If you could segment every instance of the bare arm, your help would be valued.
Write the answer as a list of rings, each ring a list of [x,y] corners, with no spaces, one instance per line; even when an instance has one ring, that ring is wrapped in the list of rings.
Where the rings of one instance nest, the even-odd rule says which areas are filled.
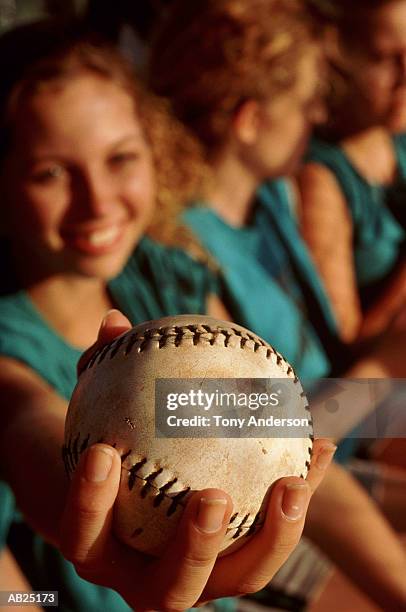
[[[0,379],[2,406],[0,413],[0,459],[4,468],[4,475],[13,488],[21,508],[30,523],[50,541],[60,547],[64,555],[73,562],[79,575],[91,582],[114,588],[137,610],[185,610],[198,601],[259,590],[267,583],[293,550],[302,532],[308,504],[312,493],[320,483],[334,450],[326,441],[315,441],[311,467],[305,481],[295,477],[281,478],[272,489],[264,526],[241,550],[217,561],[218,552],[231,516],[232,502],[227,493],[213,488],[197,492],[191,498],[182,516],[177,536],[167,549],[164,556],[154,561],[119,542],[112,534],[113,505],[118,491],[121,469],[120,457],[115,449],[106,445],[94,445],[84,453],[69,488],[63,471],[60,450],[62,445],[66,404],[28,368],[10,359],[0,357]],[[115,310],[107,316],[109,324],[101,328],[99,340],[102,345],[131,325]],[[218,511],[215,518],[210,508],[214,505],[224,508],[221,520]],[[317,467],[316,462],[324,454],[324,468]],[[62,517],[62,529],[57,528]]]
[[[323,482],[314,496],[309,508],[308,518],[304,532],[329,556],[348,577],[385,610],[403,610],[406,606],[406,555],[398,538],[364,490],[342,467],[332,463]]]
[[[26,579],[12,554],[8,548],[5,548],[0,554],[0,591],[18,591],[31,592],[31,586]],[[28,605],[24,604],[24,610],[27,612],[40,612],[44,609],[34,604]],[[17,608],[15,604],[13,604],[2,606],[2,612],[15,612]]]
[[[332,397],[329,390],[322,392],[312,400],[312,412],[315,431],[319,436],[326,436],[336,441],[342,439],[374,411],[384,409],[383,403],[393,390],[393,379],[406,378],[406,321],[400,320],[398,324],[396,319],[390,329],[359,358],[345,374],[344,378],[348,378],[350,382],[338,411],[331,414],[326,408],[326,401]],[[360,388],[353,382],[357,379],[380,379],[371,382],[370,393],[360,393]]]
[[[63,439],[64,423],[67,404],[27,367],[14,360],[2,357],[0,361],[0,390],[1,397],[0,426],[0,460],[4,477],[12,487],[18,504],[30,524],[42,534],[44,538],[53,543],[57,541],[58,524],[64,503],[68,484],[61,459],[61,446]]]
[[[398,267],[394,276],[385,292],[368,311],[364,317],[360,334],[360,339],[363,340],[370,338],[384,331],[391,320],[402,308],[406,308],[406,261],[402,261]]]
[[[305,531],[341,570],[370,597],[385,609],[402,609],[406,604],[406,586],[404,579],[406,572],[406,556],[396,535],[374,503],[350,474],[337,464],[332,464],[328,470],[324,481],[317,492],[310,506]],[[383,354],[372,355],[356,364],[348,376],[353,377],[383,377],[389,374],[390,363],[403,363],[395,355],[395,347],[389,347]],[[230,316],[217,296],[211,296],[209,303],[210,316],[230,320]],[[356,413],[352,412],[356,424],[362,417],[362,409],[360,405]],[[353,423],[349,420],[345,433],[353,428]],[[367,414],[371,409],[370,404],[364,408]],[[391,357],[385,360],[386,353]],[[403,345],[401,340],[398,347]]]
[[[316,265],[323,280],[338,322],[341,338],[347,342],[351,342],[357,337],[361,323],[362,317],[353,259],[352,224],[346,201],[334,176],[327,168],[315,163],[310,163],[305,165],[298,177],[298,182],[301,201],[299,216],[302,234],[309,247]]]

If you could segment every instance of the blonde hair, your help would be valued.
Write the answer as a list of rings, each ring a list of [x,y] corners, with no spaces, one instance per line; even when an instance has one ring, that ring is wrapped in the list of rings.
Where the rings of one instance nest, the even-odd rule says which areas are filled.
[[[198,137],[208,153],[223,141],[229,130],[233,114],[245,100],[267,98],[291,87],[295,82],[303,52],[316,37],[314,23],[310,18],[300,0],[187,0],[176,3],[156,35],[152,47],[150,62],[150,84],[154,91],[170,99],[174,112]]]
[[[22,100],[56,80],[65,82],[83,72],[90,72],[114,82],[125,89],[133,99],[137,115],[151,150],[156,175],[157,191],[157,209],[147,233],[165,244],[181,246],[185,241],[190,251],[200,258],[207,259],[207,255],[197,242],[178,226],[178,217],[184,203],[196,196],[205,172],[200,145],[187,132],[182,124],[171,116],[166,102],[149,92],[135,75],[132,67],[115,48],[98,36],[90,33],[77,23],[64,23],[46,20],[10,31],[0,39],[0,69],[2,73],[0,88],[0,160],[6,156],[12,142],[15,113]]]

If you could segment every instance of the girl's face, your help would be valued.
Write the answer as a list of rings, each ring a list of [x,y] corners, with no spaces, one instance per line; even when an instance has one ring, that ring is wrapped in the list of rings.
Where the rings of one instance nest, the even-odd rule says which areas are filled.
[[[2,183],[7,209],[6,218],[7,230],[26,268],[26,274],[34,278],[57,274],[75,274],[104,279],[112,278],[119,273],[148,224],[153,211],[155,198],[155,182],[151,153],[136,115],[133,100],[125,90],[110,80],[88,73],[83,73],[67,83],[50,84],[21,103],[17,113],[11,149],[5,162]]]
[[[320,50],[316,47],[311,47],[302,59],[298,71],[298,77],[294,86],[288,90],[273,97],[269,100],[255,103],[256,109],[254,137],[251,143],[242,147],[242,156],[244,160],[254,171],[259,181],[269,178],[273,178],[290,174],[296,170],[306,149],[313,126],[325,119],[325,106],[323,98],[323,87],[321,79],[324,67],[324,62]]]
[[[368,29],[365,27],[365,35],[351,43],[344,50],[344,70],[347,75],[350,85],[349,97],[360,115],[360,121],[372,124],[380,124],[395,132],[406,130],[406,0],[395,0],[386,4],[380,9],[373,12],[371,16]]]

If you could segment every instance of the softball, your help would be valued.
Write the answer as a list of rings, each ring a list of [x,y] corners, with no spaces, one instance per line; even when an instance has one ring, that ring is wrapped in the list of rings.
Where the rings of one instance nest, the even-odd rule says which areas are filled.
[[[234,509],[222,546],[222,554],[227,554],[242,545],[262,526],[269,489],[273,482],[284,476],[293,475],[305,478],[310,464],[312,441],[311,419],[307,402],[300,384],[292,368],[277,351],[255,334],[240,326],[204,316],[182,315],[144,323],[135,327],[95,353],[80,376],[70,402],[66,419],[63,457],[67,473],[72,474],[83,451],[93,443],[102,442],[115,446],[122,458],[122,469],[120,487],[114,509],[114,528],[117,536],[133,548],[159,557],[175,534],[180,517],[189,497],[194,491],[213,487],[223,489],[232,497]],[[291,379],[301,414],[309,419],[309,429],[303,437],[278,438],[232,437],[156,438],[155,421],[155,391],[157,379],[192,379],[204,381],[208,379]]]

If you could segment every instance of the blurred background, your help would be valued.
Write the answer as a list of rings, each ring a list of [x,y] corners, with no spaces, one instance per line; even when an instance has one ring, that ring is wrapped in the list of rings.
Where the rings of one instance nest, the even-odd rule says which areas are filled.
[[[126,55],[137,65],[142,68],[145,64],[146,52],[153,29],[171,4],[171,0],[86,0],[0,0],[0,31],[4,32],[19,24],[35,21],[46,16],[63,17],[80,16],[86,18],[93,28],[101,32],[115,42]],[[262,610],[307,610],[311,612],[373,612],[380,609],[340,571],[318,549],[314,544],[304,540],[293,562],[277,574],[269,591],[265,590],[257,597],[248,597],[241,600],[239,611],[258,612]],[[352,470],[362,482],[373,479],[375,473],[361,453],[352,464]],[[396,467],[397,457],[405,452],[404,440],[400,440],[397,451],[383,450],[381,456],[385,456],[388,463]],[[393,476],[393,487],[399,497],[406,495],[405,482]],[[398,197],[403,214],[405,209],[403,196],[400,190]]]

